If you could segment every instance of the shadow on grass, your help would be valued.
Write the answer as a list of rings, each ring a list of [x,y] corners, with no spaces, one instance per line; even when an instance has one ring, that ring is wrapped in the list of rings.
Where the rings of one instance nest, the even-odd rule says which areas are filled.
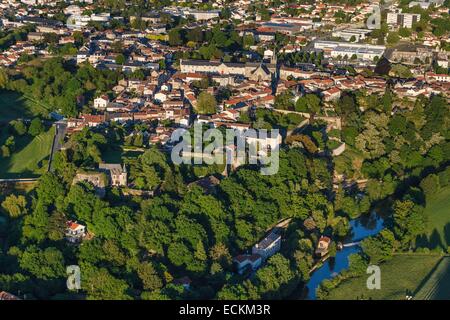
[[[22,173],[10,173],[9,171],[13,165],[12,158],[13,155],[22,151],[28,145],[32,142],[34,137],[32,137],[27,134],[23,135],[24,136],[15,137],[15,146],[14,150],[9,157],[0,157],[0,178],[10,179],[13,178],[21,178]],[[2,134],[2,140],[6,140],[9,135],[6,132],[8,128],[4,128]],[[0,141],[3,145],[4,141]]]
[[[45,162],[49,160],[50,154],[46,155],[48,156],[40,155],[36,160],[35,164],[31,167],[29,165],[25,166],[20,172],[11,172],[13,168],[17,161],[22,160],[22,157],[18,157],[17,154],[21,153],[23,150],[32,144],[42,144],[43,140],[40,138],[31,136],[27,134],[26,135],[15,137],[15,146],[14,150],[9,157],[4,158],[0,156],[0,179],[11,179],[30,178],[34,178],[39,177],[42,173],[43,168],[47,165]],[[32,157],[36,154],[28,152],[26,156]],[[50,134],[47,127],[43,135]],[[23,157],[25,161],[29,161],[29,158]],[[42,159],[41,156],[45,156]],[[36,141],[35,139],[40,139]]]
[[[447,247],[449,247],[450,245],[450,223],[447,223],[444,227],[444,237]]]
[[[8,122],[14,119],[21,118],[31,118],[36,115],[25,105],[23,96],[19,93],[11,91],[5,90],[0,90],[0,122]]]
[[[442,264],[443,263],[447,262],[447,266],[445,274],[441,277],[439,282],[438,287],[434,296],[436,300],[450,300],[450,261],[450,257],[446,257],[447,261],[442,261]]]
[[[428,285],[429,289],[433,290],[434,286],[434,292],[428,293],[426,294],[424,299],[431,300],[450,300],[450,257],[442,257],[427,275],[421,282],[414,292],[414,296],[421,294],[422,299],[424,296],[421,292]],[[440,271],[445,268],[445,272],[443,275]],[[431,284],[427,282],[432,281]]]
[[[415,290],[413,295],[416,296],[419,291],[420,293],[420,291],[430,279],[433,275],[436,270],[438,269],[439,265],[442,261],[442,259],[440,259],[431,270],[420,283]]]
[[[443,229],[443,234],[439,233],[439,231],[435,228],[429,237],[425,234],[422,234],[416,237],[416,248],[427,248],[431,250],[439,248],[446,250],[450,245],[450,223],[447,223]]]

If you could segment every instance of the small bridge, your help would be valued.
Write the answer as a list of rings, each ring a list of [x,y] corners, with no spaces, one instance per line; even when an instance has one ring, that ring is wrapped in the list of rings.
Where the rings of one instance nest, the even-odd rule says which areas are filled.
[[[10,179],[0,179],[0,183],[33,183],[39,180],[37,179],[39,178],[12,178]]]
[[[354,242],[348,243],[343,244],[343,247],[350,247],[359,245],[361,242],[362,241],[358,241]]]

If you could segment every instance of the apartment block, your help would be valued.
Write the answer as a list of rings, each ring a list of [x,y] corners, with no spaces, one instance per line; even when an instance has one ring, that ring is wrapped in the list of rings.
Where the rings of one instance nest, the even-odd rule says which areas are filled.
[[[387,24],[391,26],[408,28],[412,28],[413,24],[419,21],[420,21],[421,14],[403,13],[399,12],[401,11],[397,11],[393,12],[389,12],[387,15]]]

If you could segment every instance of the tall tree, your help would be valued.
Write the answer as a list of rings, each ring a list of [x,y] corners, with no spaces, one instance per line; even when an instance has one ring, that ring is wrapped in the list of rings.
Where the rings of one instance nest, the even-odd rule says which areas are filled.
[[[198,114],[212,114],[216,112],[217,102],[214,96],[211,94],[205,91],[204,91],[199,94],[197,101],[197,104],[195,109]]]

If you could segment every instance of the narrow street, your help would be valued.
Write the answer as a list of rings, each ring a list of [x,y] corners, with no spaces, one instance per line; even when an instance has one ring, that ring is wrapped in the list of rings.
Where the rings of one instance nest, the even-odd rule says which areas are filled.
[[[54,156],[57,151],[61,150],[67,127],[67,122],[63,120],[54,123],[55,129],[55,135],[53,140],[52,147],[49,159],[48,167],[48,171],[53,171],[52,165],[53,159]]]

